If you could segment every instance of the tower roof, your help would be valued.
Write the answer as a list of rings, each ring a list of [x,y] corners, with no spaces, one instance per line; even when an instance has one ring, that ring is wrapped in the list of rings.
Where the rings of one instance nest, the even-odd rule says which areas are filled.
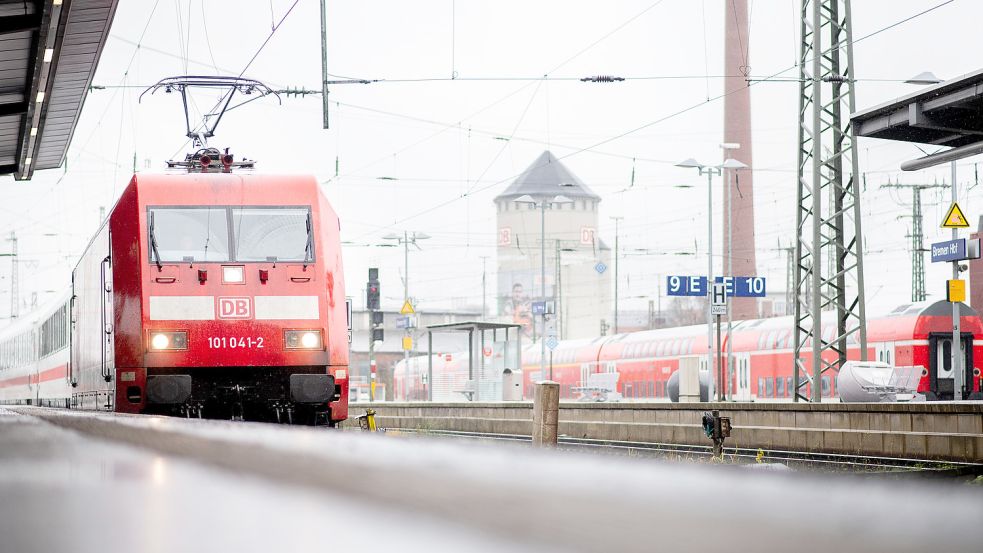
[[[596,194],[564,165],[549,151],[544,151],[522,174],[518,176],[508,188],[496,197],[495,201],[515,198],[527,194],[534,197],[538,197],[562,195],[571,198],[588,198],[600,201],[600,197]]]

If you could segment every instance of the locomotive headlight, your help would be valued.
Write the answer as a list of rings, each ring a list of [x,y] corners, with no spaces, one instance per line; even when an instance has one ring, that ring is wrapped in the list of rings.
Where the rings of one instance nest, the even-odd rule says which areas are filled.
[[[160,332],[152,332],[150,336],[150,349],[155,351],[178,350],[187,350],[187,331],[162,331]]]
[[[320,330],[286,330],[284,336],[286,349],[322,349],[322,336]]]
[[[150,346],[154,349],[162,350],[167,348],[170,343],[170,341],[166,334],[160,333],[153,335]]]
[[[318,346],[320,341],[319,335],[312,332],[307,332],[302,335],[301,339],[301,343],[302,347],[307,348],[313,348]]]

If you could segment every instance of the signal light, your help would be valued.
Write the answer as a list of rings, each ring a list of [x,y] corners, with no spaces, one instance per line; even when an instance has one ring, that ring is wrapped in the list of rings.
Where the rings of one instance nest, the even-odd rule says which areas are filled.
[[[366,297],[367,309],[371,311],[378,311],[380,308],[380,289],[378,281],[373,282],[371,281],[367,284]]]
[[[380,325],[384,323],[384,316],[383,312],[379,311],[372,311],[371,314],[371,321],[373,325]]]
[[[372,341],[384,341],[384,329],[380,328],[373,328],[371,331]]]

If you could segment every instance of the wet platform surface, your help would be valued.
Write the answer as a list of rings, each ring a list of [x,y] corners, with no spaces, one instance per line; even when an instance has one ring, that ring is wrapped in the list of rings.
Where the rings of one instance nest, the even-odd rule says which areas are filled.
[[[685,465],[537,450],[522,445],[467,443],[268,425],[64,412],[33,408],[0,409],[0,552],[46,551],[307,551],[330,550],[391,551],[706,551],[710,550],[903,552],[910,551],[980,552],[982,542],[971,531],[983,517],[983,489],[941,481],[885,483],[846,477],[760,472],[729,466]]]
[[[345,550],[380,551],[437,551],[460,550],[479,551],[534,550],[516,543],[485,536],[476,539],[471,529],[418,513],[391,510],[384,505],[361,502],[356,498],[280,484],[264,478],[223,470],[210,465],[90,437],[35,418],[0,408],[0,551],[7,552],[187,552],[200,551],[275,552]],[[360,478],[356,475],[338,475],[343,478]]]

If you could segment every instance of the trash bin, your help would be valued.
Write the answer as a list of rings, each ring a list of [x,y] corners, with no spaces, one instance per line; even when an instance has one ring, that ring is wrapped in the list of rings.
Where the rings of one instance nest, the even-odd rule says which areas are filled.
[[[522,376],[521,372],[515,372],[508,368],[503,370],[502,381],[502,401],[522,401]]]

